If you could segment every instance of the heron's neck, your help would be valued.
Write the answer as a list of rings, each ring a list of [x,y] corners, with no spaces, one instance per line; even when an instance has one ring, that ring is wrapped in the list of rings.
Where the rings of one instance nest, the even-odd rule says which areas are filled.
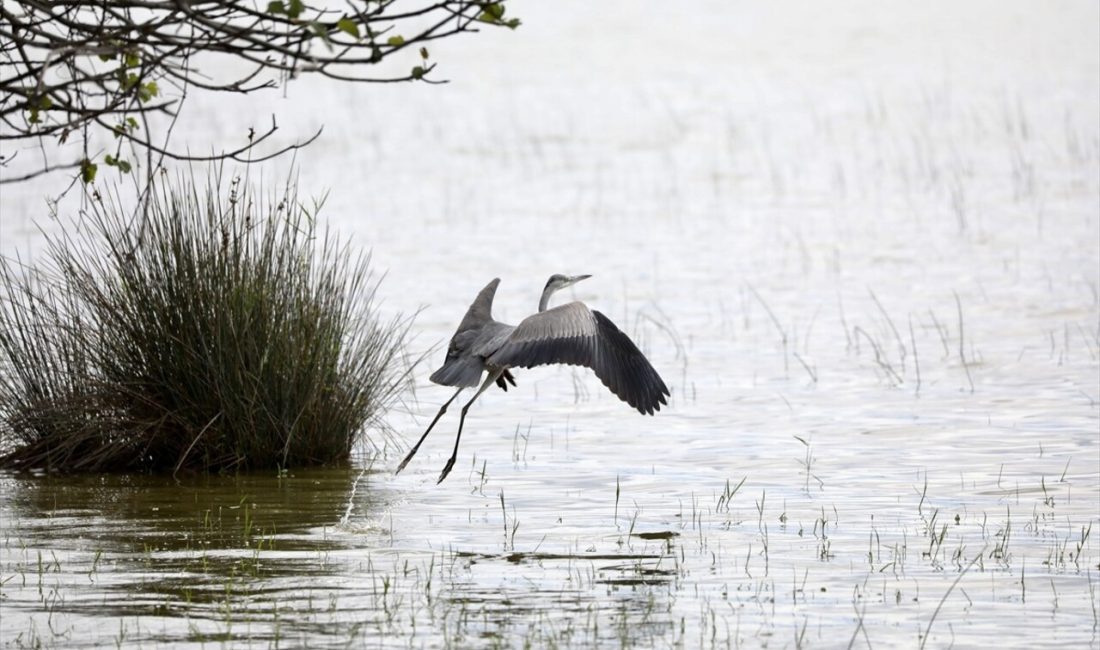
[[[543,292],[540,299],[538,311],[541,312],[546,310],[548,305],[549,299],[556,289],[552,287],[547,287]]]

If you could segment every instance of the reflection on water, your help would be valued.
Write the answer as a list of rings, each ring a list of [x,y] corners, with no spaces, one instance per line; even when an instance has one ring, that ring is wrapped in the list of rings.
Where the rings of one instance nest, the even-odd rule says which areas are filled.
[[[477,539],[432,524],[445,513],[422,517],[389,475],[354,469],[305,471],[279,476],[159,478],[140,476],[56,477],[0,476],[0,515],[4,524],[2,575],[3,638],[8,645],[81,647],[111,644],[254,645],[294,647],[527,645],[532,646],[709,646],[792,637],[782,612],[794,613],[796,637],[814,616],[813,640],[828,646],[853,632],[870,609],[881,629],[870,629],[875,638],[913,639],[920,633],[949,582],[961,576],[965,602],[943,613],[949,633],[975,642],[1005,625],[1001,611],[1040,609],[1064,624],[1054,633],[1059,643],[1083,647],[1097,640],[1084,615],[1097,604],[1091,576],[1098,570],[1092,523],[1074,503],[1070,486],[1088,484],[1088,475],[1054,478],[1035,487],[1006,481],[1003,476],[965,476],[964,499],[945,498],[951,487],[902,479],[908,488],[876,497],[865,486],[820,488],[809,450],[810,488],[767,479],[727,481],[708,494],[696,492],[691,484],[659,486],[646,476],[633,476],[603,492],[595,472],[577,472],[575,481],[592,487],[569,503],[560,497],[544,500],[485,495],[470,481],[472,501],[484,510],[459,513]],[[426,486],[415,498],[432,500]]]
[[[4,477],[6,514],[24,537],[48,539],[52,546],[71,544],[73,549],[83,548],[91,538],[122,550],[182,551],[191,549],[197,543],[214,549],[245,545],[255,535],[269,536],[296,550],[308,550],[305,540],[312,529],[336,525],[359,470],[334,469],[289,475],[197,476],[180,477],[136,475],[50,476],[9,475]],[[370,482],[366,474],[360,483]],[[201,542],[194,536],[201,532]]]
[[[35,638],[68,645],[101,645],[109,634],[147,634],[160,629],[168,637],[196,641],[265,638],[273,632],[279,609],[295,605],[303,585],[320,584],[339,575],[340,566],[326,561],[326,554],[342,549],[341,537],[330,534],[348,509],[353,486],[368,494],[369,475],[356,469],[335,469],[274,476],[202,477],[179,478],[120,475],[62,477],[3,475],[4,578],[5,639],[30,646]],[[20,614],[45,610],[50,614],[49,631],[13,625]],[[119,627],[89,635],[80,623],[86,616],[120,620]],[[370,501],[361,498],[356,506],[369,511]]]
[[[432,644],[482,636],[501,640],[518,635],[536,642],[559,642],[574,634],[580,643],[602,638],[630,641],[664,636],[673,625],[667,594],[680,579],[671,533],[643,536],[661,543],[624,546],[619,552],[563,554],[518,551],[495,553],[392,549],[392,531],[364,524],[377,518],[387,490],[375,488],[373,474],[351,468],[288,473],[284,476],[193,477],[182,479],[126,475],[86,477],[3,475],[0,509],[5,525],[2,597],[5,641],[15,645],[97,646],[112,642],[235,643],[338,646],[366,637],[373,644],[406,645],[397,638],[419,624]],[[588,617],[590,626],[552,636],[538,622]],[[532,594],[529,583],[510,576],[537,567],[544,583],[562,585]],[[488,587],[500,578],[505,585]]]

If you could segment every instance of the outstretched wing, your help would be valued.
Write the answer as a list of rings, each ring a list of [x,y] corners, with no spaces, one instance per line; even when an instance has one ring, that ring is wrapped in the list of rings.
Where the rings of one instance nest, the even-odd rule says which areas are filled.
[[[668,388],[653,367],[630,339],[613,322],[600,312],[591,310],[579,301],[534,314],[523,320],[503,343],[487,360],[490,365],[506,367],[529,367],[557,363],[589,367],[613,393],[643,414],[652,414],[667,404]]]
[[[486,323],[492,321],[492,306],[496,290],[500,282],[500,278],[494,278],[480,291],[464,316],[457,330],[457,334],[481,327]]]

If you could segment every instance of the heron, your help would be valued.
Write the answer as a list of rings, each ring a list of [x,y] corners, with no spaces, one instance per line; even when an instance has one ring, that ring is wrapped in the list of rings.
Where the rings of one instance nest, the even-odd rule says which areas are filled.
[[[436,482],[441,483],[449,474],[456,460],[465,418],[472,404],[494,383],[504,390],[516,385],[510,369],[562,363],[590,368],[610,391],[643,415],[654,415],[670,396],[667,386],[637,346],[605,315],[577,301],[550,308],[548,304],[553,293],[592,276],[553,274],[548,280],[539,300],[538,311],[515,326],[496,321],[492,316],[492,304],[500,279],[496,277],[482,289],[466,312],[449,344],[444,364],[429,377],[433,383],[458,388],[441,407],[423,434],[394,472],[401,472],[415,455],[423,442],[454,400],[467,388],[480,386],[475,394],[462,408],[453,451]]]

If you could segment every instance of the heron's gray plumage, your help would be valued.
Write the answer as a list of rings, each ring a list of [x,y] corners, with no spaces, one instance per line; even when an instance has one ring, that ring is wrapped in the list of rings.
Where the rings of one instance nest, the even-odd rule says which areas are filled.
[[[449,344],[446,358],[443,365],[429,377],[432,382],[443,385],[461,387],[477,386],[485,369],[484,360],[468,352],[481,344],[482,340],[501,324],[493,320],[491,314],[492,304],[500,279],[495,277],[486,287],[481,290],[465,314]]]
[[[566,276],[555,274],[548,281],[539,302],[539,311],[514,326],[496,321],[492,316],[492,303],[500,280],[496,277],[480,291],[463,318],[449,344],[445,362],[429,377],[434,383],[455,387],[459,390],[441,408],[424,434],[399,466],[397,472],[407,464],[448,406],[464,388],[478,385],[484,372],[490,373],[475,396],[463,407],[454,451],[438,480],[446,477],[454,463],[466,411],[483,391],[494,382],[507,391],[507,382],[515,383],[509,369],[559,363],[589,367],[615,395],[643,414],[653,414],[668,402],[669,390],[656,371],[633,342],[605,315],[577,301],[546,310],[551,293],[591,276]]]
[[[591,310],[581,302],[574,302],[531,315],[505,337],[487,360],[488,365],[496,367],[530,367],[558,363],[589,367],[613,393],[643,414],[654,414],[666,401],[668,389],[652,366],[634,344],[613,322],[600,312]]]

